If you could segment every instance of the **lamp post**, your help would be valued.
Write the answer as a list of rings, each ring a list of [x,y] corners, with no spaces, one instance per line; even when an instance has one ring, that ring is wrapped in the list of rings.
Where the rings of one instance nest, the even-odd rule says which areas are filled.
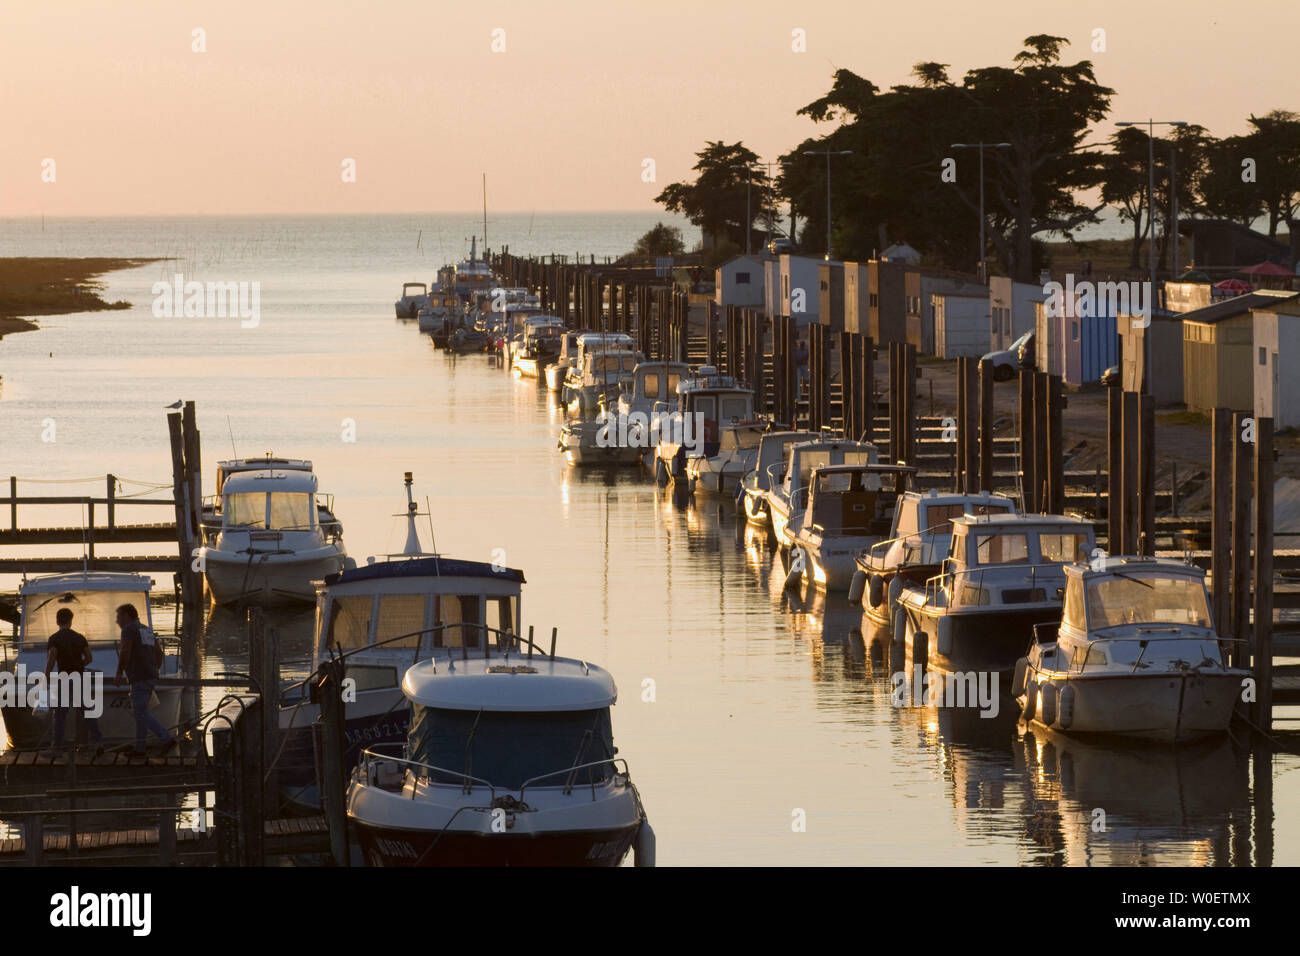
[[[1148,193],[1149,247],[1149,281],[1148,306],[1154,312],[1156,301],[1157,275],[1155,233],[1154,202],[1154,125],[1163,125],[1182,128],[1188,124],[1183,121],[1156,121],[1149,119],[1145,121],[1124,121],[1116,122],[1117,127],[1148,126],[1148,168],[1149,174]],[[1143,365],[1142,384],[1144,393],[1150,394],[1150,337],[1144,327],[1143,336]]]
[[[980,223],[979,246],[979,271],[981,280],[987,283],[986,246],[986,224],[984,190],[984,165],[983,156],[985,148],[996,149],[1010,149],[1013,145],[1009,143],[953,143],[950,147],[955,149],[968,148],[977,148],[979,156],[979,217]]]
[[[852,155],[852,150],[841,150],[837,151],[825,150],[818,151],[804,151],[804,155],[810,156],[821,155],[826,156],[827,209],[827,235],[825,260],[830,261],[832,256],[831,239],[831,192],[830,159],[832,155],[841,156]]]

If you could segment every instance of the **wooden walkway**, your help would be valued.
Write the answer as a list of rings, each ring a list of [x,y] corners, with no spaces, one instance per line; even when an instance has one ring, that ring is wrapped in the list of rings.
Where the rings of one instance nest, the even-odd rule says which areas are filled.
[[[157,826],[84,832],[78,834],[74,853],[68,833],[43,833],[43,848],[46,862],[85,865],[156,860],[159,852],[159,832]],[[327,852],[329,847],[328,829],[323,816],[272,818],[264,823],[264,846],[267,857],[307,853]],[[214,834],[211,830],[200,832],[186,828],[177,828],[175,834],[177,859],[189,862],[210,864],[215,862]],[[26,841],[22,836],[0,839],[0,866],[23,865],[27,855]]]

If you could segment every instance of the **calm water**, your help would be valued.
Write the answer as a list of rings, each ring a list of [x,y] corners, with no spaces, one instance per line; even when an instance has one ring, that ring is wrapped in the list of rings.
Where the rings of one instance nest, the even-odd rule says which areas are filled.
[[[1300,802],[1300,759],[1280,756],[1271,766],[1272,805],[1255,799],[1250,765],[1227,744],[1178,752],[1106,748],[1018,734],[1007,704],[1000,719],[890,706],[888,675],[843,599],[796,601],[782,595],[779,559],[724,507],[679,508],[634,470],[614,475],[571,471],[554,448],[559,416],[539,391],[474,358],[436,352],[412,324],[393,320],[391,304],[404,280],[427,281],[475,225],[471,217],[365,219],[118,220],[0,224],[0,255],[176,255],[183,260],[110,275],[107,295],[134,303],[129,311],[46,318],[42,330],[0,340],[0,476],[72,479],[113,473],[143,482],[169,483],[165,406],[181,397],[196,399],[207,472],[236,449],[310,457],[343,522],[349,552],[360,561],[401,547],[402,471],[414,471],[418,494],[429,497],[439,551],[487,561],[498,548],[527,575],[523,619],[543,634],[558,625],[560,652],[601,663],[620,683],[614,734],[646,801],[664,864],[978,864],[1226,863],[1252,860],[1255,815],[1271,815],[1272,863],[1300,862],[1293,808]],[[497,217],[496,236],[517,251],[623,252],[660,216]],[[179,269],[199,279],[261,282],[261,323],[245,330],[233,319],[156,319],[150,311],[152,283]],[[204,640],[205,673],[243,665],[238,623],[219,615]],[[309,614],[286,619],[286,658],[309,654]],[[1094,808],[1106,810],[1106,832],[1091,830]],[[797,810],[807,816],[804,833],[791,828]],[[345,420],[355,423],[355,442],[343,441]],[[56,441],[41,441],[52,418]]]

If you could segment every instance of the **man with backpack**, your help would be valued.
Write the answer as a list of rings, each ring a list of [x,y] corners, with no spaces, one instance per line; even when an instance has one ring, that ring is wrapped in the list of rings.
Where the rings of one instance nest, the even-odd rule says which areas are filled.
[[[162,660],[162,652],[155,636],[149,628],[140,622],[137,609],[132,604],[124,604],[117,609],[116,620],[121,632],[121,642],[115,683],[120,683],[124,673],[130,685],[132,710],[136,726],[136,738],[133,755],[142,756],[146,754],[147,731],[151,731],[163,741],[162,754],[167,754],[175,744],[175,738],[154,718],[149,709],[156,685]]]

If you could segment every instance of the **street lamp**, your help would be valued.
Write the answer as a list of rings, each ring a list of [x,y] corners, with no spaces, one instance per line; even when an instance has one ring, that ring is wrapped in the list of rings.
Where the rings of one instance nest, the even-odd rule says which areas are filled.
[[[852,150],[833,151],[829,150],[804,151],[805,156],[826,155],[827,208],[827,221],[826,260],[830,261],[832,257],[831,240],[831,194],[830,159],[831,155],[842,156],[852,155]]]
[[[1001,149],[1011,149],[1013,144],[1007,143],[953,143],[950,147],[955,149],[968,148],[977,148],[979,155],[979,213],[980,227],[979,250],[979,270],[981,280],[987,283],[986,246],[986,223],[984,193],[984,168],[983,153],[986,148]]]
[[[1149,119],[1145,121],[1129,121],[1115,122],[1118,127],[1148,126],[1148,164],[1149,172],[1148,195],[1149,243],[1149,282],[1148,305],[1154,312],[1156,300],[1157,276],[1155,234],[1154,201],[1154,135],[1153,130],[1155,125],[1165,125],[1175,127],[1184,127],[1188,124],[1183,121],[1156,121]],[[1150,394],[1150,337],[1144,328],[1143,341],[1143,364],[1142,387],[1144,393]],[[1174,226],[1177,234],[1177,222]]]

